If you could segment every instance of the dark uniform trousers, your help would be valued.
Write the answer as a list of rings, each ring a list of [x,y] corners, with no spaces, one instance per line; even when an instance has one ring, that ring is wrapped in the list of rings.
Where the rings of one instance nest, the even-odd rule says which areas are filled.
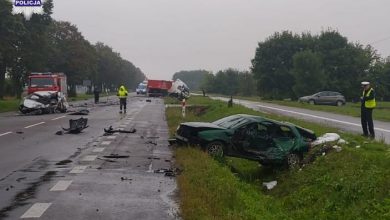
[[[372,116],[373,109],[371,108],[367,108],[363,106],[361,108],[361,122],[363,130],[363,134],[368,137],[369,133],[371,137],[375,137],[374,126]]]
[[[126,112],[127,102],[127,98],[120,98],[120,110],[122,110],[122,106],[123,108]]]

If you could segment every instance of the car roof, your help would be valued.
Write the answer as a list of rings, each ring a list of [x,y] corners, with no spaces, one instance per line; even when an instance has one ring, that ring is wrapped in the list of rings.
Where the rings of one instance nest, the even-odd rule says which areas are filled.
[[[232,116],[242,117],[248,119],[249,121],[256,122],[268,121],[278,124],[285,124],[285,123],[273,120],[259,116],[244,114],[237,114]]]

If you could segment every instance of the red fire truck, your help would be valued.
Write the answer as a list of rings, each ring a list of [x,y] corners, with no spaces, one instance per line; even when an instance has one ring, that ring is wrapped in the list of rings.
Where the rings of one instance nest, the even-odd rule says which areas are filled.
[[[31,73],[28,78],[28,88],[27,93],[29,94],[40,91],[49,91],[60,92],[66,96],[67,92],[67,79],[65,74],[63,73],[53,73],[49,72],[47,73]]]

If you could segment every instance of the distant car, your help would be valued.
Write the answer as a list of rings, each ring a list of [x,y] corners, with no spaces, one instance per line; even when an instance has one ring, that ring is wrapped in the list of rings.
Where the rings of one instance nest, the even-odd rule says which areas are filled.
[[[136,93],[137,95],[140,94],[145,94],[147,93],[146,86],[148,86],[144,83],[140,83],[136,89]]]
[[[305,129],[290,123],[276,121],[257,116],[242,114],[237,114],[220,119],[211,123],[201,122],[191,122],[181,123],[178,128],[175,137],[177,142],[188,144],[197,145],[213,156],[223,156],[223,155],[248,159],[257,161],[264,165],[286,164],[291,167],[295,166],[299,164],[304,152],[308,152],[311,142],[317,138],[313,131]]]
[[[298,101],[301,102],[306,102],[315,105],[332,105],[341,106],[345,104],[346,102],[345,98],[342,94],[338,92],[326,91],[322,91],[309,96],[300,97]]]

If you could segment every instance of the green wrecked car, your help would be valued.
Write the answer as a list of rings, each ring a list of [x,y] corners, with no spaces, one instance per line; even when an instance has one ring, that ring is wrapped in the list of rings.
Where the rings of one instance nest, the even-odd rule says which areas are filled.
[[[298,165],[304,153],[308,151],[311,143],[317,138],[313,131],[285,122],[280,122],[257,116],[242,114],[237,114],[226,117],[210,123],[200,122],[188,122],[180,124],[175,135],[176,142],[180,144],[190,144],[199,146],[213,156],[229,156],[243,158],[257,161],[263,165],[281,165],[286,164],[290,167]]]

